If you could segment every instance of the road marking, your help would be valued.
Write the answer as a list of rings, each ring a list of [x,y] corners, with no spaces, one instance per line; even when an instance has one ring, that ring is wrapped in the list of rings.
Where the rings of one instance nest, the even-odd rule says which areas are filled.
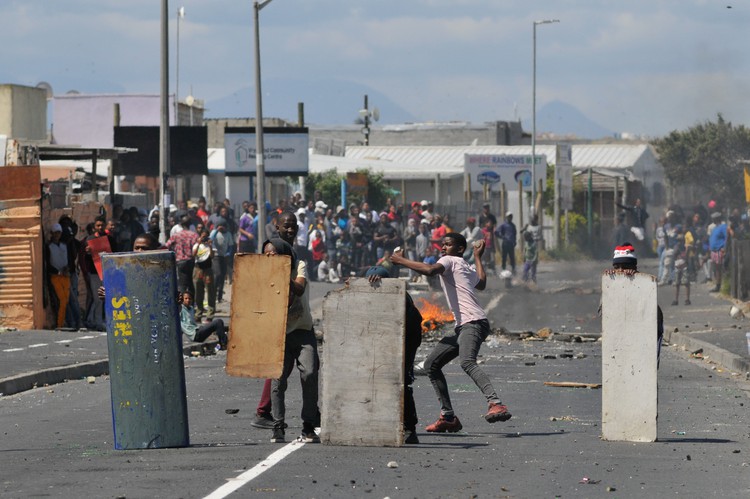
[[[294,441],[290,443],[273,453],[264,460],[249,470],[244,472],[236,477],[229,479],[227,483],[223,485],[207,496],[203,499],[220,499],[224,498],[245,485],[279,462],[284,458],[293,452],[303,447],[304,443]]]
[[[87,335],[86,336],[82,336],[77,339],[90,339],[95,338],[95,336]]]
[[[10,349],[4,349],[3,352],[12,352],[21,351],[25,349],[23,348],[12,348]]]
[[[496,307],[501,299],[505,296],[505,293],[501,293],[493,297],[493,298],[488,304],[486,308],[485,312],[488,313]]]
[[[33,344],[28,346],[28,348],[36,348],[45,346],[49,345],[46,343],[43,343],[39,344]]]
[[[70,343],[74,340],[69,339],[67,340],[63,340],[55,341],[55,343],[59,344],[63,344]]]

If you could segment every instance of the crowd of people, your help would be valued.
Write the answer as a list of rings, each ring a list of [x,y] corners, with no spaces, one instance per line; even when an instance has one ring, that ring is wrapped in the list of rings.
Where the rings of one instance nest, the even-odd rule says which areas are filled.
[[[671,306],[680,305],[681,291],[684,287],[684,305],[690,305],[690,283],[713,283],[712,292],[721,292],[723,274],[728,267],[731,238],[742,238],[750,235],[750,222],[747,213],[741,213],[739,209],[728,210],[712,200],[705,205],[699,201],[691,207],[686,209],[678,205],[671,205],[653,224],[652,248],[646,248],[645,229],[649,216],[638,198],[633,206],[619,205],[623,210],[618,216],[618,221],[613,234],[613,244],[619,246],[630,240],[637,241],[644,249],[652,249],[659,259],[657,275],[659,286],[675,286],[675,294]]]
[[[382,209],[376,211],[367,201],[334,207],[321,198],[317,190],[312,200],[304,200],[299,192],[287,199],[280,199],[275,208],[266,201],[265,235],[270,238],[278,235],[277,226],[282,213],[293,213],[298,227],[293,246],[297,255],[306,262],[310,281],[338,282],[352,276],[363,276],[371,266],[382,266],[394,277],[400,272],[391,259],[395,248],[402,248],[407,259],[433,265],[440,257],[443,236],[455,230],[447,214],[436,213],[433,202],[426,200],[416,201],[406,206],[387,199]],[[241,203],[241,212],[236,215],[228,198],[209,207],[202,196],[196,203],[181,201],[169,207],[165,247],[175,252],[179,289],[191,293],[196,321],[209,323],[214,319],[217,304],[224,300],[226,286],[231,285],[234,253],[255,253],[258,249],[258,205],[254,200]],[[101,283],[91,255],[91,240],[107,237],[107,252],[132,252],[137,237],[144,233],[158,240],[162,229],[158,207],[148,211],[133,206],[128,209],[115,205],[110,218],[103,214],[87,225],[83,237],[79,237],[78,224],[65,214],[51,228],[45,248],[45,260],[50,302],[56,317],[55,327],[104,330],[103,305],[95,297]],[[472,242],[482,240],[486,243],[482,261],[489,270],[495,271],[495,251],[501,253],[502,268],[515,275],[517,236],[522,234],[526,241],[524,256],[524,280],[536,280],[536,265],[541,232],[536,217],[519,232],[509,211],[500,225],[486,202],[478,216],[469,216],[459,233],[468,240],[464,258],[473,263]],[[84,279],[86,292],[85,307],[79,306],[78,279]],[[415,281],[421,279],[436,284],[436,279],[425,277],[409,268],[409,277]]]

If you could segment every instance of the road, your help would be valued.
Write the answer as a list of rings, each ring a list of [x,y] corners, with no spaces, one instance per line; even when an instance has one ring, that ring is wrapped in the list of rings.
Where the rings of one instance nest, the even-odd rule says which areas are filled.
[[[427,378],[417,377],[414,393],[420,417],[419,445],[399,448],[336,447],[317,444],[271,444],[269,432],[250,427],[261,386],[260,380],[227,377],[224,371],[225,354],[185,359],[191,443],[189,448],[133,451],[114,451],[108,377],[97,377],[93,383],[82,380],[36,389],[0,399],[0,452],[3,456],[1,497],[208,497],[222,497],[221,487],[228,483],[241,485],[231,497],[263,496],[284,497],[693,497],[750,497],[750,420],[748,383],[725,371],[707,369],[705,364],[672,347],[664,349],[659,376],[658,442],[638,444],[601,441],[601,391],[544,387],[543,381],[600,382],[601,362],[599,342],[572,343],[557,341],[529,342],[495,336],[482,348],[482,363],[514,415],[508,423],[487,424],[481,417],[486,408],[482,396],[458,366],[451,364],[446,373],[463,431],[453,435],[431,435],[422,430],[438,416],[438,404]],[[546,326],[584,333],[597,333],[598,295],[593,292],[599,269],[587,278],[541,272],[539,290],[503,289],[497,281],[481,296],[497,329],[532,330]],[[288,394],[289,440],[299,432],[300,384],[292,378]],[[288,454],[271,467],[267,459],[282,448]],[[327,288],[316,285],[312,301],[319,300]],[[417,356],[422,359],[431,346],[426,342]],[[240,409],[236,414],[227,414],[226,409]]]

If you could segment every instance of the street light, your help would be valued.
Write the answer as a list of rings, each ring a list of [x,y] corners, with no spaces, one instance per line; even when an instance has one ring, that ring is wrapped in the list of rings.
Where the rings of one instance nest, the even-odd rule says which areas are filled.
[[[168,68],[168,0],[162,0],[161,4],[160,55],[160,134],[159,161],[159,190],[160,212],[160,222],[163,226],[163,231],[160,235],[160,241],[165,242],[169,233],[168,220],[168,211],[171,201],[167,184],[170,171],[169,124],[168,87],[169,83]]]
[[[265,195],[265,177],[262,109],[261,76],[260,53],[259,18],[259,12],[273,0],[254,0],[255,59],[256,124],[256,153],[258,216],[257,220],[258,232],[258,243],[257,247],[258,253],[263,253],[262,242],[266,240],[265,231],[266,218]]]
[[[179,74],[180,52],[180,21],[184,18],[185,12],[184,6],[181,6],[177,12],[176,37],[176,79],[175,104],[175,108],[178,112],[179,94],[179,80],[180,72]],[[177,112],[176,117],[177,119]]]
[[[536,37],[537,25],[546,24],[559,23],[560,21],[556,19],[552,19],[550,20],[545,20],[533,21],[533,80],[532,103],[532,186],[532,212],[534,212],[536,200],[536,186],[537,182],[536,175],[536,158],[535,154],[536,132]]]

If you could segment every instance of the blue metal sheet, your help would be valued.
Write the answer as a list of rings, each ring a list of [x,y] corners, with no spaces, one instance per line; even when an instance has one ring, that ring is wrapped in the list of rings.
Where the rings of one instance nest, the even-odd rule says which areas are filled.
[[[106,254],[102,256],[104,284],[106,290],[105,307],[108,344],[115,449],[139,449],[189,446],[189,434],[185,382],[174,253],[165,251]]]

